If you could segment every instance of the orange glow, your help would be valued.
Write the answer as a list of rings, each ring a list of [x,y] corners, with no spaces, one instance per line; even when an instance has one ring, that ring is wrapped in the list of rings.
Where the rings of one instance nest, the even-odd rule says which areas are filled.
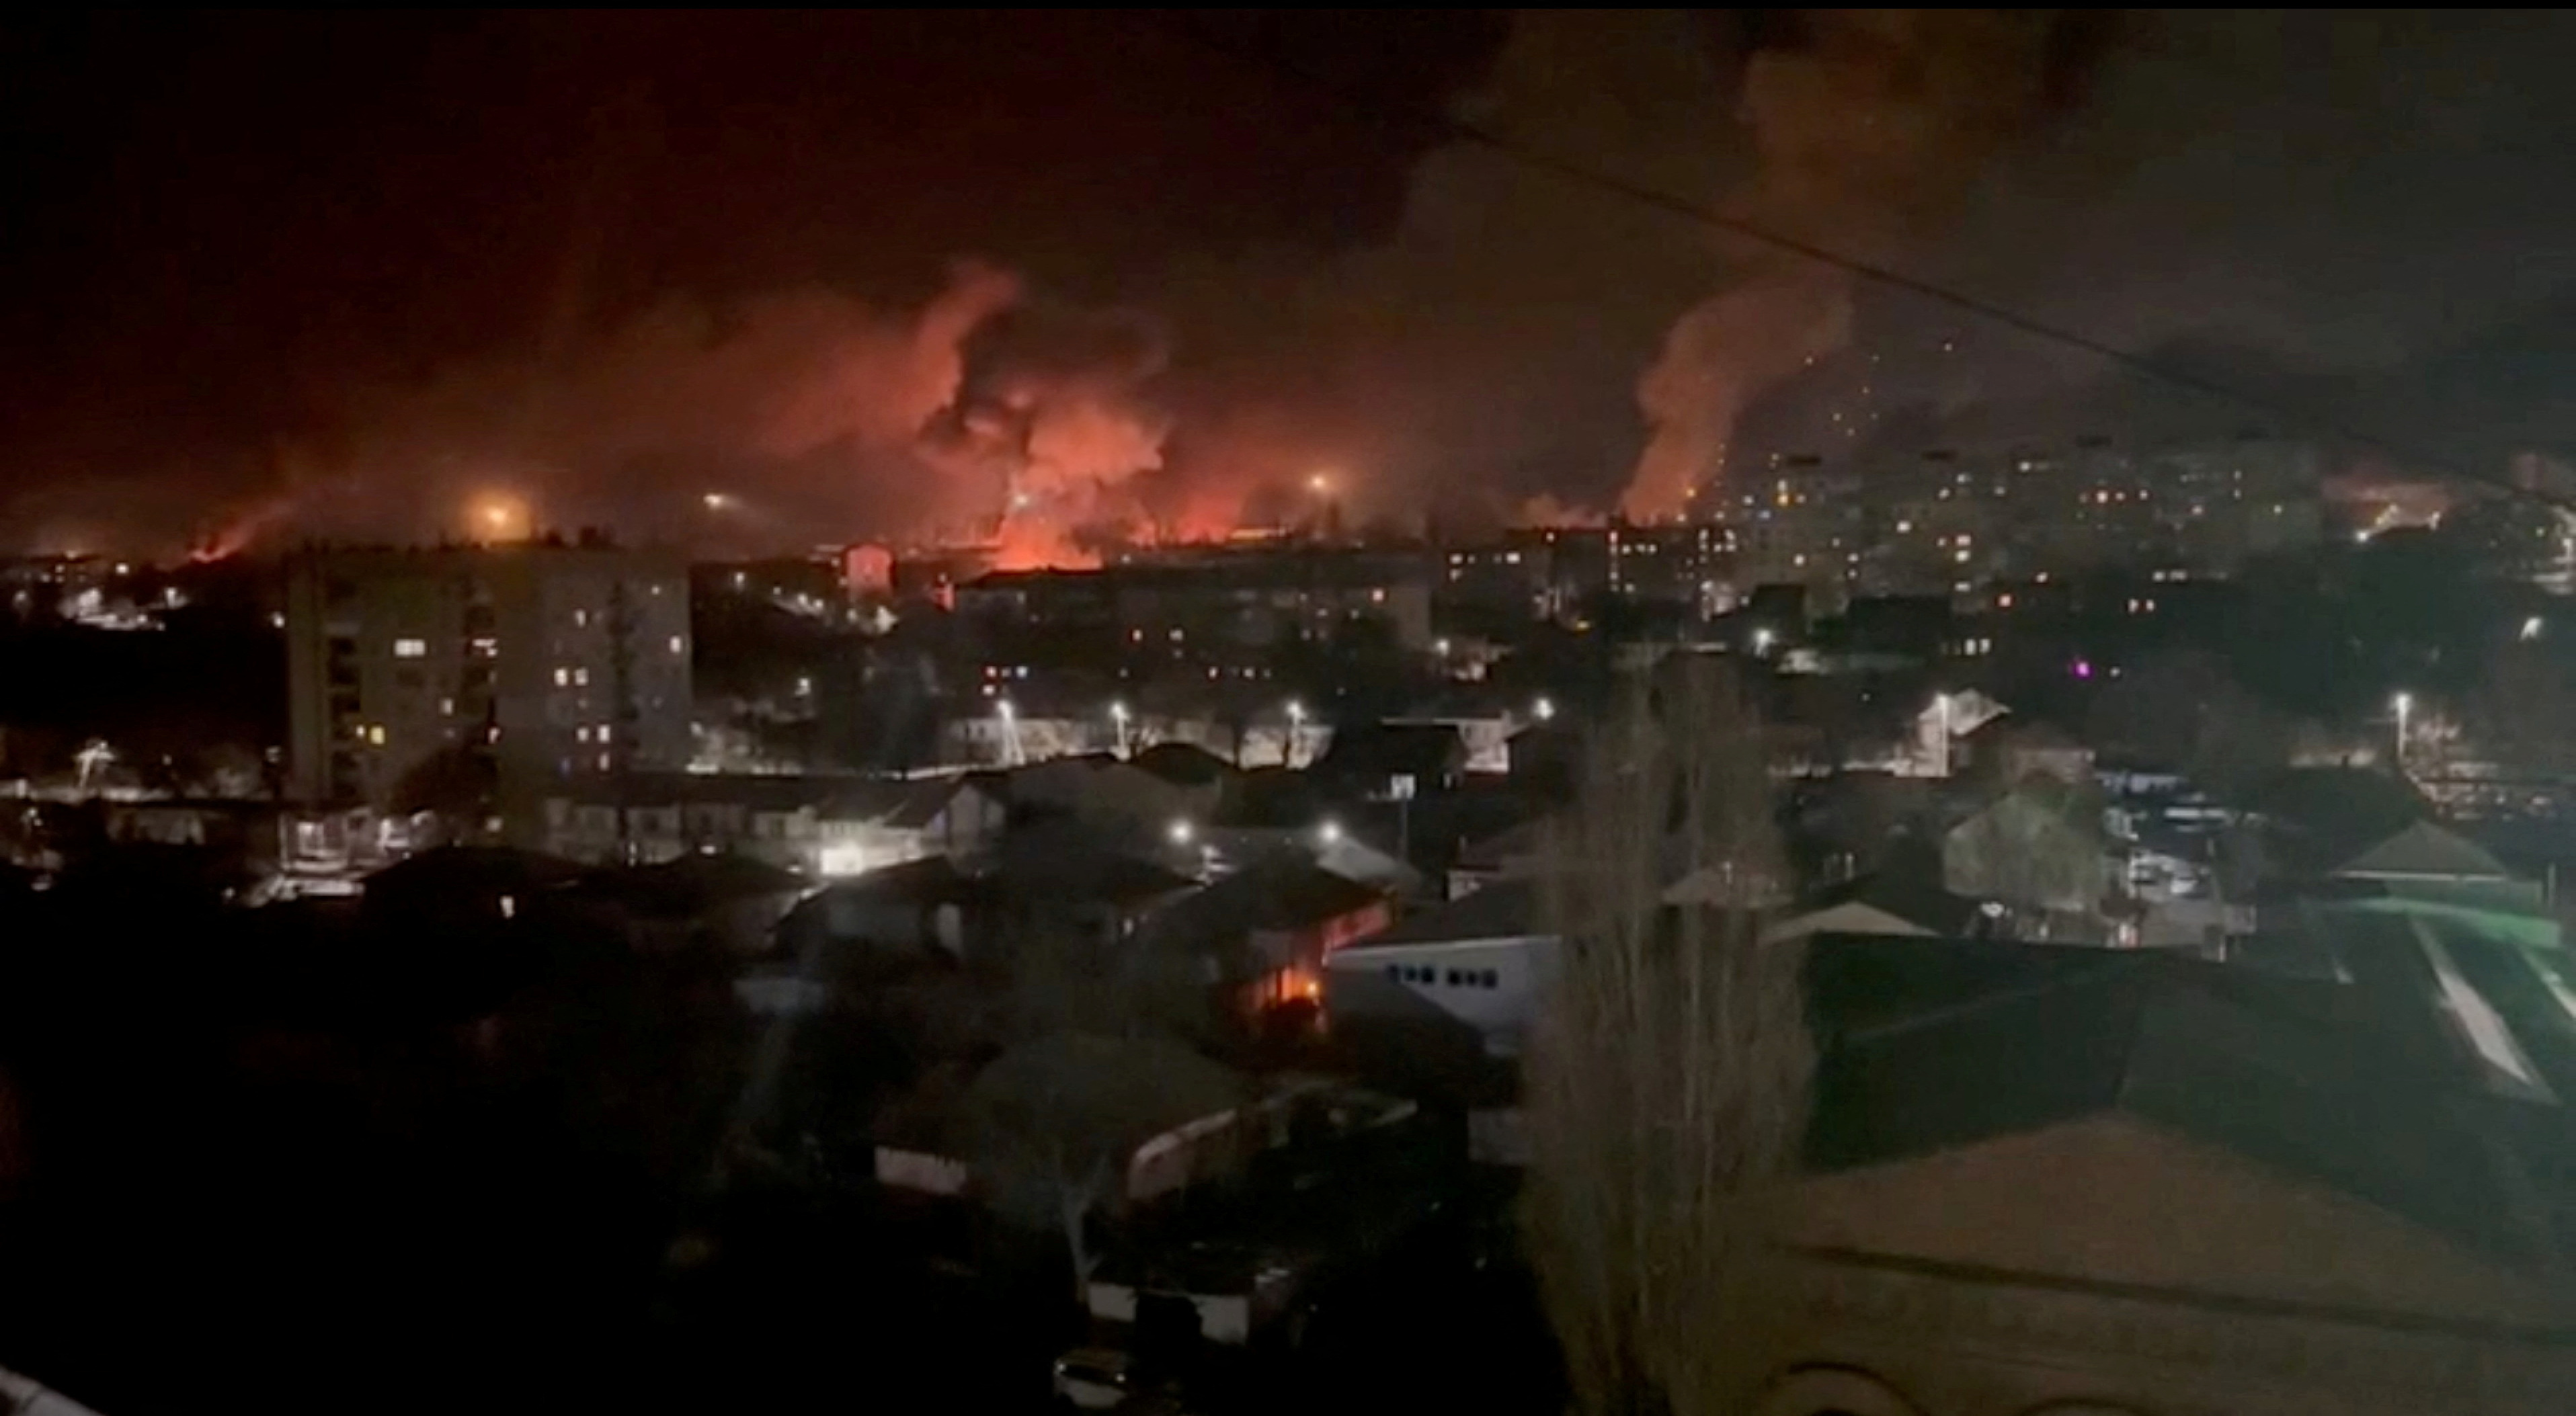
[[[1075,544],[1065,529],[1038,516],[1012,516],[1004,518],[994,545],[993,568],[1006,571],[1041,569],[1094,569],[1101,563],[1098,555]]]
[[[1543,494],[1524,503],[1515,524],[1523,528],[1550,529],[1598,528],[1607,524],[1607,517],[1600,512],[1560,501],[1551,495]]]
[[[476,495],[466,507],[467,539],[487,544],[528,539],[532,532],[533,512],[527,500],[517,494],[503,491],[491,491]]]
[[[246,550],[259,534],[287,515],[293,504],[282,496],[231,518],[209,532],[187,552],[190,562],[202,564],[225,560]]]

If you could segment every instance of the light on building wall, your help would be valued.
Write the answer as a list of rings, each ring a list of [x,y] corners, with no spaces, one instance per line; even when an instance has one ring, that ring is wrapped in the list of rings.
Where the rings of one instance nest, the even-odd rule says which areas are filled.
[[[425,657],[427,647],[424,640],[416,638],[402,638],[394,641],[393,646],[394,657],[408,659]]]
[[[1534,716],[1541,722],[1551,721],[1555,714],[1555,706],[1550,698],[1542,696],[1535,701],[1533,708]]]
[[[1195,838],[1195,829],[1189,820],[1183,818],[1172,821],[1167,829],[1167,838],[1174,846],[1188,846]]]
[[[1337,821],[1327,819],[1320,824],[1317,830],[1318,841],[1325,846],[1337,845],[1343,838],[1343,829]]]

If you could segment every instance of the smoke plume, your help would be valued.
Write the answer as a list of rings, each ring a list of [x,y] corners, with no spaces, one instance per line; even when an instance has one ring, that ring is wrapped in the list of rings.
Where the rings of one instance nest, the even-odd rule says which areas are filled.
[[[763,548],[862,533],[999,539],[1025,562],[1076,558],[1075,541],[1095,520],[1125,515],[1116,489],[1160,462],[1165,423],[1146,387],[1162,363],[1160,339],[1142,323],[1033,300],[1016,274],[966,262],[939,292],[913,310],[891,310],[820,288],[773,294],[719,308],[675,299],[540,358],[497,359],[450,369],[422,386],[377,389],[353,401],[338,446],[305,452],[305,461],[334,470],[303,479],[294,518],[306,532],[381,534],[386,485],[416,489],[434,524],[401,528],[409,534],[478,532],[460,519],[479,497],[523,499],[540,525],[601,524],[698,543]]]
[[[2069,15],[2054,11],[1916,10],[1812,10],[1791,13],[1792,33],[1758,37],[1743,66],[1736,113],[1758,161],[1752,178],[1720,202],[1720,210],[1737,221],[1871,264],[1894,264],[1957,210],[1985,164],[2057,103],[2080,32]],[[1853,277],[1845,270],[1746,240],[1729,240],[1730,282],[1676,321],[1637,391],[1650,435],[1621,501],[1623,513],[1640,521],[1678,516],[1705,481],[1722,473],[1735,421],[1754,397],[1847,342],[1853,321]]]

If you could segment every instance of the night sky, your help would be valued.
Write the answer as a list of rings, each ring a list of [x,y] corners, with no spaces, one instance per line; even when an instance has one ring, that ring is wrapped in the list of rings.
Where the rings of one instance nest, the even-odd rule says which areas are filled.
[[[1944,13],[1887,21],[1814,13],[1532,14],[1316,11],[1220,17],[1072,14],[61,17],[7,22],[6,388],[0,399],[0,527],[19,545],[164,549],[221,532],[423,535],[450,529],[473,494],[524,496],[543,518],[727,546],[786,545],[991,518],[1015,494],[1059,526],[1142,521],[1185,533],[1269,513],[1329,468],[1361,515],[1508,516],[1531,496],[1609,507],[1646,454],[1685,469],[1763,447],[2246,420],[2140,390],[2096,361],[1732,242],[1670,215],[1445,139],[1428,115],[1458,112],[1532,151],[1737,214],[2477,465],[2576,440],[2562,393],[2576,353],[2576,192],[2562,178],[2576,130],[2576,18],[2522,13]]]

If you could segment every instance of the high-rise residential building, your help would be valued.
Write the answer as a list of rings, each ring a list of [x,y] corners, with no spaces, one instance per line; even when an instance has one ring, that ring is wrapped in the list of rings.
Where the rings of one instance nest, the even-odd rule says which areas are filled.
[[[489,765],[494,808],[511,839],[534,838],[536,806],[547,788],[562,781],[685,766],[690,752],[690,598],[686,563],[675,554],[622,549],[589,540],[482,547],[312,550],[289,560],[286,602],[290,699],[291,791],[313,804],[393,806],[408,776],[432,761]]]

